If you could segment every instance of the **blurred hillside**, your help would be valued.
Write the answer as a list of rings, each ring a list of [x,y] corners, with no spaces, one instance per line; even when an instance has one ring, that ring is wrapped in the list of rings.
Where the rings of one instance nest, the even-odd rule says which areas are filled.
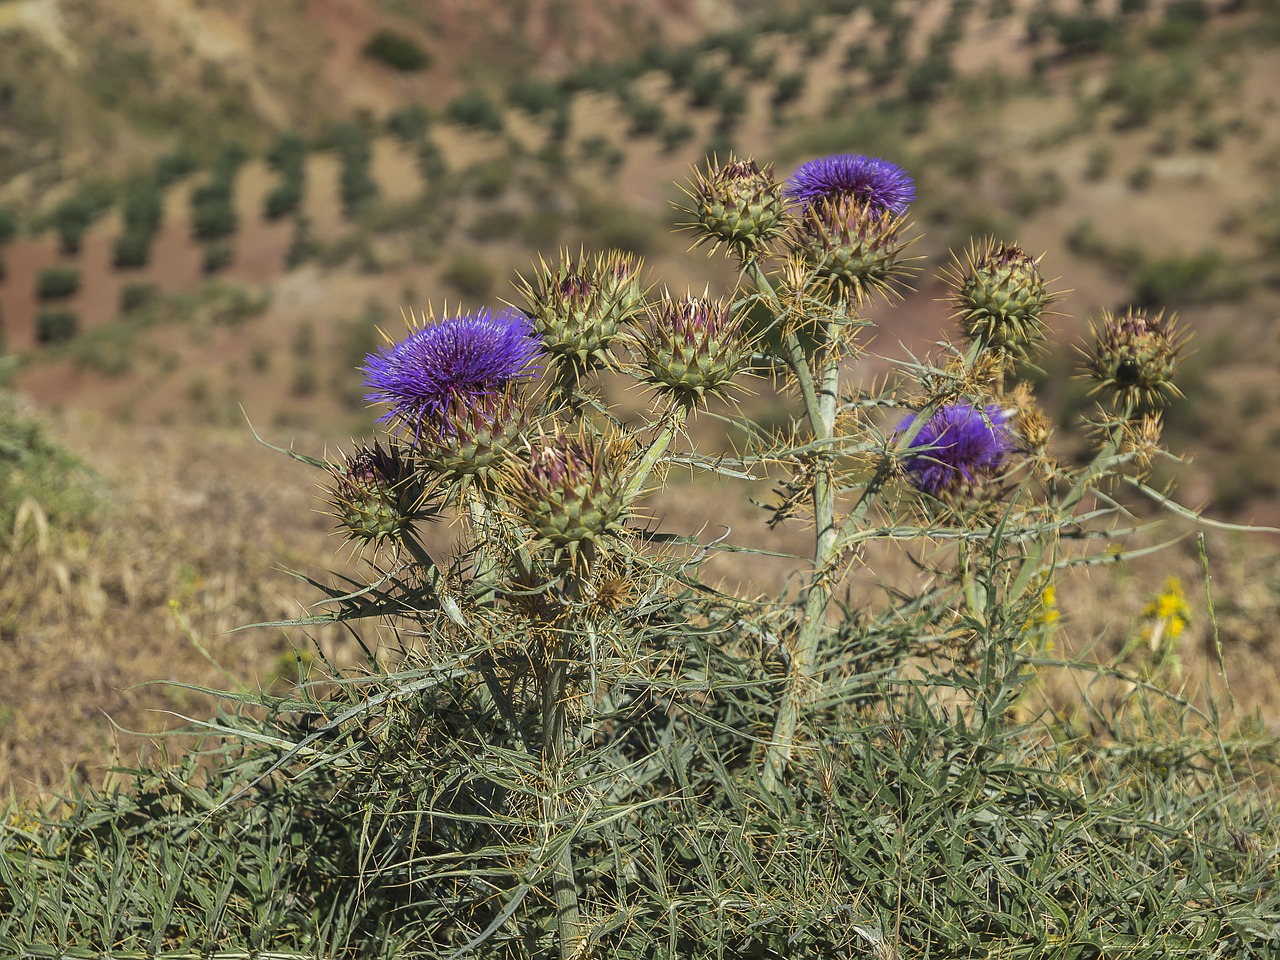
[[[1222,5],[1196,0],[1047,3],[994,0],[601,3],[365,0],[2,0],[0,21],[0,310],[3,377],[41,410],[106,491],[63,541],[23,541],[41,560],[4,566],[14,644],[10,678],[39,676],[0,717],[0,773],[51,785],[81,756],[100,756],[107,726],[49,756],[30,744],[87,685],[47,666],[73,661],[87,623],[100,633],[94,657],[129,648],[147,655],[95,675],[80,723],[105,708],[124,726],[154,726],[141,693],[117,694],[129,682],[164,675],[171,651],[212,636],[248,683],[280,683],[283,641],[256,648],[221,633],[237,622],[280,617],[280,598],[307,589],[271,566],[333,567],[304,473],[254,446],[245,415],[271,440],[315,453],[372,431],[356,367],[384,330],[400,330],[400,310],[515,300],[510,278],[561,247],[622,248],[645,256],[655,283],[727,291],[735,280],[726,263],[686,254],[673,185],[709,155],[753,155],[785,176],[802,160],[828,152],[864,152],[892,158],[918,179],[921,276],[875,335],[866,375],[955,337],[937,270],[972,241],[992,234],[1035,252],[1063,291],[1052,350],[1030,374],[1065,426],[1091,406],[1070,348],[1100,311],[1134,304],[1177,311],[1196,340],[1179,379],[1187,396],[1166,413],[1168,445],[1194,459],[1161,479],[1177,479],[1182,499],[1220,517],[1280,522],[1280,378],[1276,378],[1280,231],[1280,7],[1265,2]],[[246,531],[231,547],[212,543],[219,529]],[[200,678],[204,656],[183,660],[183,677]],[[1271,641],[1250,634],[1251,651],[1264,663]],[[761,588],[774,589],[785,571],[760,572]],[[174,527],[204,531],[173,547]],[[136,644],[139,634],[163,639],[158,652]],[[1259,603],[1240,622],[1259,623],[1269,608]],[[190,633],[167,606],[178,597]]]

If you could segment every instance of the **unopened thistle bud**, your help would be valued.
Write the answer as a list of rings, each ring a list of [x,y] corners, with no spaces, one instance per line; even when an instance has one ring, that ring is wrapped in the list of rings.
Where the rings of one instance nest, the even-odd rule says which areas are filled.
[[[1053,298],[1039,269],[1037,258],[1032,258],[1017,246],[988,240],[981,247],[973,246],[966,253],[967,264],[962,268],[958,263],[945,274],[955,291],[950,301],[955,309],[954,317],[970,341],[1012,357],[1023,357],[1043,335],[1042,313]]]
[[[329,505],[350,540],[374,544],[399,541],[418,522],[436,519],[438,507],[414,462],[394,443],[385,447],[375,440],[373,446],[363,446],[337,464],[330,464]]]
[[[780,184],[773,178],[772,164],[761,171],[753,159],[731,159],[722,164],[714,164],[706,174],[696,172],[692,183],[685,190],[692,203],[683,209],[695,218],[689,226],[702,232],[697,243],[709,242],[715,247],[728,246],[742,262],[753,261],[768,243],[780,234],[785,210]]]
[[[645,380],[690,406],[708,395],[720,392],[746,366],[749,359],[748,347],[743,337],[740,320],[731,317],[727,307],[719,301],[691,296],[681,298],[666,298],[650,310],[651,323],[640,344]]]
[[[1090,324],[1095,341],[1093,353],[1089,357],[1089,373],[1097,384],[1094,391],[1107,390],[1118,407],[1145,409],[1160,407],[1167,395],[1178,396],[1182,395],[1173,380],[1184,341],[1174,330],[1175,320],[1159,314],[1150,318],[1143,312],[1130,309],[1123,316],[1115,317],[1103,311],[1101,326]]]
[[[528,425],[527,408],[518,389],[509,388],[496,395],[476,398],[469,406],[455,406],[445,417],[438,431],[422,434],[419,440],[419,449],[424,468],[448,480],[457,481],[473,480],[483,486],[500,467],[524,448],[522,440]]]
[[[578,374],[612,362],[609,349],[626,324],[643,309],[644,293],[639,281],[640,263],[629,255],[616,252],[589,258],[581,254],[574,261],[565,250],[556,266],[541,260],[532,280],[520,276],[518,287],[528,304],[528,310],[543,347],[563,368]]]
[[[837,290],[855,301],[861,301],[874,292],[890,289],[902,252],[909,242],[903,239],[906,220],[891,210],[865,202],[850,194],[817,201],[805,210],[792,237],[792,248],[818,277],[830,281]]]
[[[584,544],[594,542],[619,529],[627,507],[624,478],[621,471],[622,449],[612,442],[557,432],[549,436],[544,434],[528,444],[528,463],[514,487],[513,496],[522,518],[532,528],[539,540],[575,558]]]

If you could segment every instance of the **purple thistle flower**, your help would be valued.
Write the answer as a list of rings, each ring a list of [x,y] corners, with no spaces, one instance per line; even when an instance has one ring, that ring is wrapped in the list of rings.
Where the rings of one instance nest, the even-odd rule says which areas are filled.
[[[809,161],[799,167],[787,182],[784,194],[808,207],[821,200],[852,196],[875,208],[889,211],[901,217],[916,197],[914,182],[901,168],[887,160],[855,154],[838,154]]]
[[[913,484],[919,489],[936,497],[997,471],[1003,466],[1015,444],[1009,423],[1014,413],[994,405],[975,407],[967,402],[941,406],[911,440],[903,465]],[[914,414],[904,419],[897,429],[898,435],[906,432],[917,419]]]
[[[378,419],[379,424],[397,419],[419,431],[426,420],[443,428],[445,416],[455,407],[475,407],[481,400],[496,395],[517,378],[531,376],[542,348],[528,316],[509,308],[498,314],[486,309],[439,320],[415,329],[403,340],[368,355],[362,369],[367,389],[366,402],[391,404],[391,410]]]

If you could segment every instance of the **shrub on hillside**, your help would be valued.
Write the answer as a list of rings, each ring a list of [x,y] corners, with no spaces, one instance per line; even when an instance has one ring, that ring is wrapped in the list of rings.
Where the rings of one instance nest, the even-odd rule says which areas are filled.
[[[230,239],[223,237],[211,240],[205,244],[201,264],[203,273],[207,275],[220,272],[230,266],[234,258],[234,249]]]
[[[133,231],[123,233],[115,239],[112,250],[112,265],[118,269],[135,269],[144,267],[149,263],[154,237],[151,233]]]
[[[495,133],[503,129],[503,120],[500,108],[483,90],[472,88],[461,94],[447,105],[447,115],[460,124]]]
[[[67,309],[44,309],[37,312],[35,324],[35,336],[38,343],[45,344],[54,344],[69,340],[75,336],[79,327],[78,315]]]
[[[413,38],[392,29],[380,29],[367,40],[361,50],[363,56],[381,63],[401,72],[420,72],[431,65],[431,57],[424,48]]]
[[[10,207],[0,205],[0,246],[10,243],[17,235],[19,224],[18,213]]]
[[[40,270],[36,279],[36,294],[42,300],[62,299],[72,296],[80,289],[81,275],[79,268],[68,266],[55,266]]]
[[[183,149],[179,149],[156,158],[153,169],[153,176],[157,185],[162,188],[172,185],[197,170],[199,165],[193,154]]]
[[[125,283],[121,288],[119,309],[121,313],[126,314],[136,312],[153,303],[158,299],[161,293],[160,288],[154,283]]]
[[[426,107],[419,103],[410,103],[393,111],[386,119],[386,130],[398,139],[407,143],[420,142],[425,136],[431,127],[431,116]]]

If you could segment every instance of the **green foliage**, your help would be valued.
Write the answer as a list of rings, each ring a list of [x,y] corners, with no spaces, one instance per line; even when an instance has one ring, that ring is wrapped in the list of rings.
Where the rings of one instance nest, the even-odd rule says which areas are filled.
[[[38,274],[36,281],[36,294],[42,300],[64,299],[73,295],[79,290],[81,277],[80,269],[70,266],[56,266],[42,269]]]
[[[0,205],[0,246],[9,243],[16,237],[20,222],[16,211],[11,207]]]
[[[198,163],[194,155],[187,151],[181,149],[159,156],[154,163],[153,176],[158,187],[163,188],[173,184],[198,169]]]
[[[202,272],[207,275],[219,272],[229,267],[234,258],[234,248],[229,238],[220,237],[207,243],[204,248],[201,264]]]
[[[388,132],[402,141],[412,143],[421,141],[430,129],[431,115],[425,106],[419,103],[410,103],[393,111],[387,118],[386,125]]]
[[[446,109],[447,115],[453,120],[463,125],[494,133],[500,132],[504,125],[501,110],[485,91],[477,88],[473,88],[464,92],[449,103]]]
[[[60,202],[52,211],[49,220],[59,238],[60,250],[64,255],[73,255],[79,252],[85,230],[110,207],[114,200],[111,189],[101,184],[89,184],[80,188],[76,193]]]
[[[143,309],[158,300],[161,294],[160,288],[154,283],[126,283],[121,287],[120,298],[120,309],[121,313],[129,314]]]
[[[0,391],[0,557],[12,551],[18,542],[42,537],[41,526],[47,523],[53,532],[86,525],[95,508],[85,466],[50,439],[43,424],[28,410],[23,409],[13,395]],[[5,895],[0,892],[0,906],[5,903]],[[5,830],[0,822],[0,834]]]
[[[527,78],[514,83],[507,91],[507,102],[533,116],[539,116],[555,110],[567,101],[567,95],[561,87],[553,82],[534,78]]]
[[[431,66],[431,57],[416,40],[395,30],[383,28],[377,31],[368,39],[361,49],[362,55],[401,72],[419,72]]]
[[[298,134],[286,133],[280,136],[267,155],[269,164],[280,174],[280,181],[264,198],[264,216],[271,220],[276,220],[295,213],[301,205],[305,192],[307,144]]]
[[[239,224],[234,201],[235,182],[240,167],[248,156],[243,146],[236,143],[230,143],[221,148],[206,182],[193,190],[190,196],[192,232],[196,239],[207,242],[222,240],[235,233]]]
[[[36,314],[35,333],[37,342],[43,344],[57,344],[71,339],[77,334],[79,327],[79,317],[74,312],[64,309],[42,309]]]

